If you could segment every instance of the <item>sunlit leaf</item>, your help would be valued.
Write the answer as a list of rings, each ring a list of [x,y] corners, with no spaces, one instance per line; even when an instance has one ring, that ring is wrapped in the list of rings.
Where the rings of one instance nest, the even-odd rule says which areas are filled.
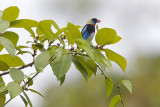
[[[66,73],[69,69],[71,65],[72,59],[72,55],[68,54],[66,54],[62,55],[59,59],[54,59],[56,60],[52,61],[51,65],[52,67],[52,69],[58,80],[66,74]]]
[[[6,71],[10,68],[5,62],[1,61],[0,62],[0,71]]]
[[[3,107],[4,103],[5,105],[6,98],[5,93],[0,93],[0,107]]]
[[[108,98],[111,93],[113,88],[113,83],[111,78],[109,78],[105,79],[106,90],[107,96]]]
[[[12,57],[8,54],[2,54],[4,55],[0,55],[0,61],[4,62],[10,67],[16,67],[25,65],[23,61],[17,56],[13,57],[15,58],[13,60]]]
[[[18,19],[20,20],[16,20],[10,23],[10,27],[23,28],[28,28],[37,27],[38,26],[38,22],[34,20],[26,19]]]
[[[20,94],[22,91],[22,86],[18,85],[20,84],[16,82],[10,82],[9,84],[8,82],[7,88],[11,98],[13,98]]]
[[[125,68],[126,70],[127,63],[126,59],[122,56],[108,49],[106,49],[105,52],[108,59],[110,59],[110,60],[115,62],[120,66],[124,73],[125,73]]]
[[[40,33],[42,32],[46,37],[47,38],[50,40],[54,38],[53,37],[54,34],[51,28],[51,21],[49,20],[42,20],[44,21],[40,21],[38,25],[38,27],[41,32],[37,32]]]
[[[128,80],[122,80],[121,83],[127,88],[130,93],[132,93],[132,83]]]
[[[81,38],[82,38],[82,36],[80,30],[73,24],[69,22],[67,26],[67,31],[64,32],[68,40],[69,45],[70,44],[74,44],[76,40],[76,39]]]
[[[24,73],[20,70],[16,68],[11,68],[9,72],[10,75],[13,80],[17,82],[20,82],[24,80]]]
[[[122,39],[120,36],[115,36],[115,37],[114,41],[110,44],[114,44],[118,42]]]
[[[0,37],[0,43],[3,47],[4,45],[4,47],[12,57],[13,59],[15,55],[15,48],[12,42],[9,40],[3,37]]]
[[[121,102],[121,98],[120,95],[115,95],[111,100],[110,105],[109,103],[109,107],[117,107],[117,105]]]
[[[6,86],[5,85],[5,84],[3,79],[0,75],[0,87]]]
[[[3,11],[3,14],[1,18],[2,19],[7,20],[11,22],[17,19],[19,15],[19,8],[16,6],[12,6],[7,8]]]
[[[1,93],[5,91],[7,91],[7,87],[5,86],[1,87],[0,88],[0,93]]]
[[[57,25],[55,21],[51,20],[51,24],[56,28],[54,29],[60,30],[59,26]]]
[[[30,36],[35,38],[35,35],[34,31],[30,28],[25,28],[25,30],[26,30],[32,35]]]
[[[0,33],[1,33],[8,29],[10,25],[10,22],[6,20],[1,20],[0,18]]]
[[[95,38],[97,44],[100,45],[105,45],[113,43],[115,40],[115,36],[116,38],[117,34],[115,30],[110,28],[103,28],[99,30],[98,31]]]

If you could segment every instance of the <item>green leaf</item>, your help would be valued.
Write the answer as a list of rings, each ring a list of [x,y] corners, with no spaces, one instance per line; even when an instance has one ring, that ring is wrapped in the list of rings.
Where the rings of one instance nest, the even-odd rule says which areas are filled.
[[[16,68],[11,68],[9,72],[12,79],[16,82],[20,82],[24,80],[24,73],[20,70]]]
[[[7,71],[10,67],[4,62],[0,61],[0,71]]]
[[[10,67],[16,67],[25,65],[23,61],[17,56],[13,57],[15,58],[13,60],[12,57],[8,54],[2,54],[4,55],[0,55],[0,61],[4,62]]]
[[[1,19],[7,20],[11,22],[17,19],[19,15],[19,8],[16,6],[12,6],[7,8],[3,11],[3,14]]]
[[[1,93],[5,91],[7,91],[7,87],[5,86],[1,87],[0,88],[0,93]]]
[[[27,46],[23,46],[21,45],[19,46],[15,47],[19,49],[24,48],[31,48]]]
[[[16,55],[22,54],[22,55],[26,53],[32,53],[28,51],[19,51]]]
[[[98,31],[95,38],[97,44],[100,45],[105,45],[110,44],[114,42],[117,35],[116,31],[114,29],[108,28],[103,28],[99,30]]]
[[[0,87],[6,86],[5,85],[5,84],[3,79],[0,75]]]
[[[52,69],[58,80],[66,74],[66,73],[69,69],[71,65],[72,59],[72,55],[68,54],[66,54],[62,55],[58,60],[57,57],[54,61],[53,60],[51,64],[52,68]]]
[[[86,80],[87,82],[88,78],[88,73],[81,63],[74,57],[72,57],[72,60],[74,64],[77,69],[78,70],[79,70],[82,75]]]
[[[21,95],[20,96],[25,105],[25,107],[27,107],[28,103],[25,98]]]
[[[117,107],[117,105],[121,102],[121,98],[120,95],[115,95],[112,99],[109,105],[109,107]]]
[[[0,33],[1,33],[8,29],[10,25],[10,22],[6,20],[1,20],[0,18]]]
[[[105,51],[107,58],[111,59],[110,60],[115,62],[120,66],[124,73],[125,73],[125,68],[126,70],[127,63],[126,59],[122,56],[108,49],[105,50]]]
[[[38,22],[34,20],[26,19],[20,19],[15,21],[14,21],[10,23],[10,27],[23,28],[28,28],[37,27],[38,26]]]
[[[88,78],[90,78],[94,72],[95,73],[96,73],[97,67],[97,65],[92,61],[88,58],[83,56],[74,56],[81,64],[86,70],[88,74]]]
[[[23,93],[27,100],[30,106],[31,107],[33,107],[32,103],[28,96],[25,92],[24,90]]]
[[[39,95],[45,99],[45,97],[39,92],[33,89],[29,89],[30,91]]]
[[[0,93],[0,107],[3,107],[4,103],[5,105],[6,98],[5,93]]]
[[[33,30],[30,28],[25,28],[25,30],[27,30],[31,35],[31,37],[35,38],[35,34]]]
[[[113,71],[113,68],[111,63],[100,51],[96,50],[94,50],[94,51],[97,56],[98,59],[99,57],[99,61],[97,63],[101,65],[101,63],[105,64],[110,71]]]
[[[13,59],[15,55],[15,48],[12,42],[9,40],[3,37],[0,37],[0,44],[4,46],[4,47],[12,57]]]
[[[4,32],[2,35],[2,37],[3,37],[11,41],[16,48],[17,44],[17,43],[19,39],[18,33],[17,35],[15,32],[7,31],[8,32]]]
[[[130,93],[132,93],[132,83],[128,80],[122,80],[121,83],[127,88]]]
[[[56,28],[54,29],[60,30],[59,26],[57,25],[55,21],[51,20],[51,24]]]
[[[65,79],[65,74],[64,76],[60,78],[60,86],[64,83]]]
[[[50,58],[53,56],[50,51],[45,51],[43,52],[36,57],[35,62],[35,67],[37,71],[38,72],[42,72],[44,68],[48,65]]]
[[[65,31],[65,34],[68,40],[68,43],[73,45],[75,43],[76,39],[81,38],[82,38],[82,36],[80,30],[77,28],[78,27],[73,24],[69,22],[67,26],[67,31]]]
[[[107,78],[109,79],[105,79],[105,83],[106,87],[107,96],[108,98],[111,93],[113,88],[113,83],[111,78]]]
[[[114,41],[110,44],[114,44],[118,42],[122,39],[120,36],[115,36],[115,37]]]
[[[89,42],[81,38],[80,39],[76,39],[76,43],[79,47],[80,48],[84,50],[92,60],[97,61],[97,57],[96,59],[93,49],[91,49],[90,44]]]
[[[41,32],[47,37],[45,38],[48,38],[50,40],[54,39],[53,38],[54,33],[52,32],[51,25],[51,21],[49,20],[42,20],[44,21],[40,21],[38,25],[39,30],[41,31],[40,33],[41,35]],[[39,32],[38,31],[38,33],[39,33]]]
[[[93,75],[96,75],[97,69],[97,64],[93,61],[91,60],[87,57],[85,57],[85,59],[87,63],[88,68],[95,74]],[[89,72],[88,71],[88,73],[89,73]]]
[[[22,86],[18,85],[20,84],[15,82],[10,82],[9,84],[8,82],[7,88],[9,92],[10,96],[10,98],[13,98],[20,94],[22,91]]]
[[[33,85],[33,79],[32,81],[31,77],[27,77],[27,79],[29,82],[28,83],[28,87]]]
[[[44,34],[40,29],[38,26],[36,30],[37,35],[42,36]]]
[[[64,52],[62,51],[64,51],[62,47],[57,48],[53,49],[55,50],[55,57],[58,59],[61,57]]]

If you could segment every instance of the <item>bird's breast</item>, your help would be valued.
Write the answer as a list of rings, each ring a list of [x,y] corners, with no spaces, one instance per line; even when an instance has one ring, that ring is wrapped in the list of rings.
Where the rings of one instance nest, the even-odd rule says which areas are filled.
[[[90,34],[90,35],[86,40],[90,42],[91,42],[95,34],[94,32]]]

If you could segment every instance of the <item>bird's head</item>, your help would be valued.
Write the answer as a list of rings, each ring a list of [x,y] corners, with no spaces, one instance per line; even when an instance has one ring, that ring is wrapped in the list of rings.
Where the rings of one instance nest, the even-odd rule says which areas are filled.
[[[87,21],[87,25],[88,24],[96,25],[96,23],[100,23],[101,21],[95,18],[91,18]]]

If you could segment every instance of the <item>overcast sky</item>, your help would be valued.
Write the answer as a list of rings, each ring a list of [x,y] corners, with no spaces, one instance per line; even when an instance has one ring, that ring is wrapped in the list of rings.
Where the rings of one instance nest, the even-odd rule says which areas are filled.
[[[106,27],[112,28],[116,30],[118,35],[124,38],[120,42],[114,45],[108,47],[123,56],[125,56],[128,61],[128,66],[132,66],[134,59],[138,54],[151,55],[159,55],[160,51],[159,47],[160,47],[160,1],[156,0],[98,0],[0,0],[0,11],[10,6],[18,6],[20,9],[20,14],[19,19],[25,18],[37,20],[51,19],[55,20],[60,27],[65,27],[68,21],[78,25],[84,26],[88,18],[96,17],[102,21],[99,25],[99,28]],[[51,85],[55,85],[56,78],[53,75],[50,68],[47,67],[44,73],[39,75],[35,82],[33,87],[39,90],[43,93],[46,86]],[[18,44],[25,45],[23,40],[30,40],[27,32],[22,29],[18,30],[16,29],[12,29],[18,33],[20,37],[20,41]],[[73,66],[70,71],[67,75],[67,82],[69,83],[75,76],[80,74],[76,72]],[[34,107],[38,107],[39,101],[39,96],[30,93],[31,99],[33,102]],[[23,107],[23,102],[17,97],[5,107],[13,107],[13,104],[18,105],[13,102],[19,102],[20,107]],[[28,58],[27,56],[22,58],[25,62],[29,62],[30,57]],[[24,72],[35,70],[29,68]],[[5,80],[9,81],[6,75]]]

